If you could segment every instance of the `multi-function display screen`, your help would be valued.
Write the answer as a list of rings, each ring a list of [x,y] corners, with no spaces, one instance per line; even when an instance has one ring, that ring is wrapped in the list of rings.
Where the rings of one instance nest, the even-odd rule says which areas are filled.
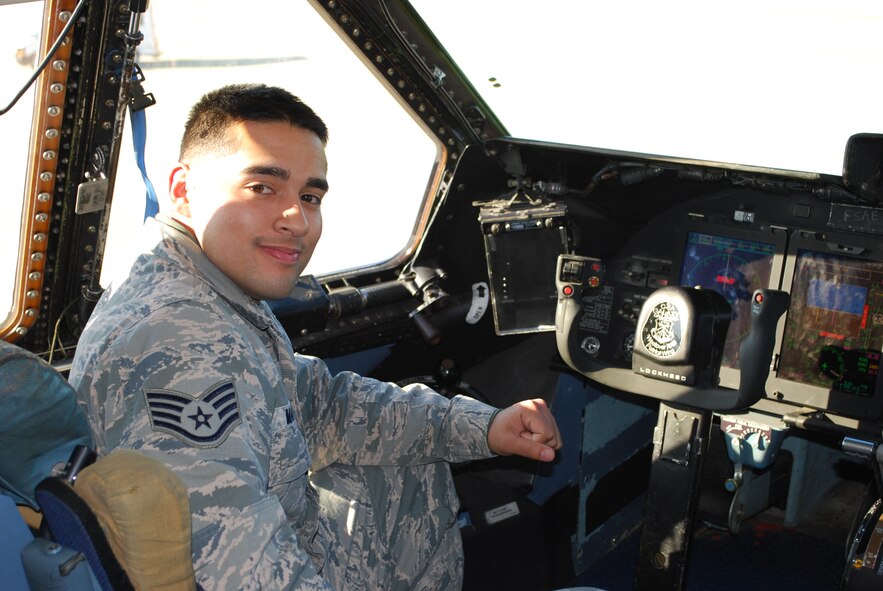
[[[689,232],[680,272],[680,286],[697,286],[714,290],[723,295],[731,305],[733,313],[727,335],[721,366],[738,368],[739,348],[742,340],[750,330],[750,301],[755,289],[769,287],[775,252],[775,244],[697,232]]]
[[[866,260],[808,250],[798,250],[791,290],[791,305],[786,323],[779,365],[778,377],[858,396],[873,396],[880,367],[881,349],[883,345],[883,262]]]

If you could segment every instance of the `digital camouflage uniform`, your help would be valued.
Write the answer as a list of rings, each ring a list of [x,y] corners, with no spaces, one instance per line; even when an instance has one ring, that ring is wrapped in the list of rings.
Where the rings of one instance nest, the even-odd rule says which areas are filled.
[[[333,376],[319,359],[297,355],[266,303],[251,299],[209,261],[189,233],[172,220],[149,221],[159,232],[133,265],[125,281],[103,294],[80,340],[70,377],[91,424],[100,456],[122,446],[163,459],[188,487],[192,516],[192,551],[197,580],[205,589],[458,589],[462,576],[462,551],[456,522],[457,500],[447,463],[489,457],[486,434],[495,409],[463,396],[449,400],[423,386],[404,389],[346,372]]]

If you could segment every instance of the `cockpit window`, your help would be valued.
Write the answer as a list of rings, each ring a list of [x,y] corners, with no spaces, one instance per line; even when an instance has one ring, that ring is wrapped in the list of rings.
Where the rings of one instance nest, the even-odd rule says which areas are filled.
[[[703,0],[591,2],[576,0],[548,2],[512,2],[508,0],[411,0],[417,10],[513,137],[650,154],[840,175],[847,137],[860,132],[883,133],[879,98],[883,92],[883,42],[883,3],[875,0],[741,0],[737,2],[708,2]]]
[[[385,263],[413,245],[428,185],[441,148],[403,108],[307,2],[250,1],[246,11],[240,2],[225,1],[209,4],[174,0],[153,0],[142,20],[143,41],[139,46],[137,62],[144,74],[143,89],[155,97],[156,104],[145,109],[147,124],[146,167],[160,201],[166,200],[168,175],[177,158],[178,144],[189,108],[204,92],[229,83],[260,82],[285,87],[312,107],[327,123],[331,134],[327,149],[330,191],[322,203],[324,234],[306,272],[321,275]],[[127,126],[115,183],[104,275],[116,272],[113,265],[123,265],[131,254],[126,251],[133,227],[142,223],[145,191],[131,145],[131,126]]]
[[[34,89],[33,85],[10,107],[16,97],[34,73],[39,53],[43,2],[26,2],[14,4],[0,4],[0,109],[6,111],[0,118],[0,176],[3,180],[4,189],[0,202],[0,253],[5,253],[0,258],[0,318],[5,317],[12,308],[16,283],[18,261],[16,256],[8,256],[20,251],[22,210],[28,166],[29,148],[34,107]]]

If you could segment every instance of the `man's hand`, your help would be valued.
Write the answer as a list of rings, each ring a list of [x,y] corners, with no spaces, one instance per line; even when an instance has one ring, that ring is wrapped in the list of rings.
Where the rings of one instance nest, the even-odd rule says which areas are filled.
[[[517,403],[497,413],[489,428],[488,443],[491,451],[499,455],[518,455],[541,461],[553,461],[556,450],[562,447],[561,437],[556,422],[544,400],[534,399]]]

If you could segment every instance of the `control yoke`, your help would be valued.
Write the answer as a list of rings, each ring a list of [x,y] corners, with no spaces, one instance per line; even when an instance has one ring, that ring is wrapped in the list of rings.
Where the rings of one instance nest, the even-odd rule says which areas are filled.
[[[562,254],[559,258],[556,279],[558,298],[556,314],[556,334],[559,353],[568,365],[592,380],[624,391],[705,410],[724,411],[747,408],[763,397],[775,343],[776,325],[788,307],[790,298],[787,292],[768,289],[756,289],[750,303],[751,327],[740,348],[740,384],[738,390],[718,387],[718,378],[724,343],[732,309],[723,296],[710,289],[665,286],[653,292],[642,306],[635,333],[631,368],[610,366],[582,353],[576,328],[585,320],[584,307],[591,306],[593,295],[604,288],[604,265],[599,259]]]

